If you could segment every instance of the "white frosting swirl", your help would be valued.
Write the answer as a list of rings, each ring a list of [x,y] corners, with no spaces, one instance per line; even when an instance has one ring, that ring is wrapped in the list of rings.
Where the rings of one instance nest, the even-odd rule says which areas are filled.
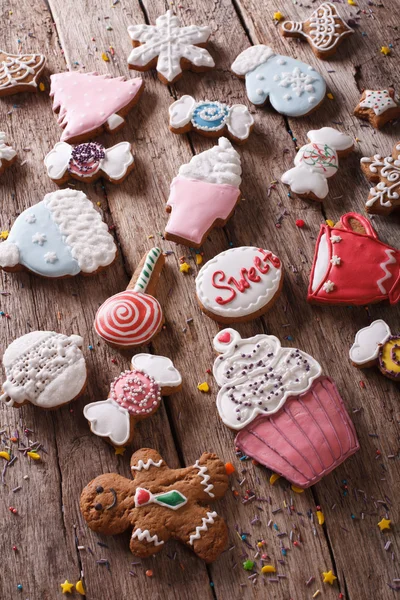
[[[179,170],[179,175],[184,178],[205,181],[210,183],[223,184],[228,184],[238,188],[241,183],[241,166],[240,157],[227,138],[221,137],[218,142],[218,145],[193,157],[188,164],[182,165]]]

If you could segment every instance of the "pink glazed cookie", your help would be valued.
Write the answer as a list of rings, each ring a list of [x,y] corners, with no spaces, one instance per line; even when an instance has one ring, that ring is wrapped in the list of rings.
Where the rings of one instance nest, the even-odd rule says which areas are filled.
[[[262,334],[242,339],[239,333],[232,329],[224,329],[214,339],[214,347],[221,355],[215,360],[213,373],[220,388],[217,399],[217,406],[220,417],[229,428],[239,431],[235,440],[236,446],[244,453],[284,477],[296,486],[306,488],[316,483],[359,449],[356,433],[336,386],[328,377],[321,376],[321,366],[309,355],[298,349],[282,347],[279,340],[274,336]]]

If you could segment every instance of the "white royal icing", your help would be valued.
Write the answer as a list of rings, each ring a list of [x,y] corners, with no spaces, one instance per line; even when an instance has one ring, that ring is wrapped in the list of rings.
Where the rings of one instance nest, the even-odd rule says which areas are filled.
[[[107,121],[108,128],[112,131],[113,131],[119,127],[124,123],[124,118],[116,113],[114,113],[108,117]]]
[[[208,483],[211,478],[205,465],[200,465],[198,460],[197,460],[194,466],[194,467],[198,469],[198,475],[201,479],[201,485],[205,486],[204,487],[204,492],[207,493],[211,498],[215,497],[211,490],[214,488],[213,484],[209,483]]]
[[[354,343],[349,351],[350,360],[357,365],[361,366],[377,359],[379,354],[379,346],[385,343],[391,335],[390,327],[381,319],[376,320],[370,325],[359,330],[356,334]]]
[[[11,406],[15,403],[20,404],[27,400],[37,406],[45,408],[54,408],[73,400],[84,388],[87,376],[85,360],[80,349],[84,340],[78,335],[67,336],[53,332],[45,331],[33,331],[17,339],[9,345],[3,356],[3,364],[6,374],[6,381],[2,384],[3,392],[1,400]]]
[[[240,53],[231,66],[232,71],[239,76],[244,76],[266,62],[271,57],[275,55],[274,51],[270,47],[263,45],[255,45],[250,47]]]
[[[131,466],[131,470],[138,471],[142,471],[143,469],[147,471],[152,466],[158,468],[162,465],[163,461],[161,458],[159,461],[155,462],[150,458],[145,462],[141,459],[139,460],[137,465],[133,465]]]
[[[235,187],[239,187],[241,183],[241,166],[240,157],[227,138],[222,137],[218,139],[218,144],[203,152],[192,157],[189,163],[182,165],[179,170],[179,176],[189,179],[204,181],[211,183],[231,185]]]
[[[398,106],[397,104],[390,95],[388,90],[375,91],[373,90],[365,90],[365,98],[358,105],[363,108],[368,108],[372,109],[375,115],[379,116],[391,108],[395,108]]]
[[[247,316],[260,310],[272,300],[279,289],[282,276],[282,265],[277,267],[266,257],[270,254],[275,262],[280,260],[270,252],[255,247],[245,246],[228,250],[219,254],[203,266],[196,279],[196,294],[204,308],[217,315],[234,318]],[[255,265],[257,261],[261,261],[261,267],[265,270],[269,267],[266,273],[262,273]],[[252,274],[249,278],[249,269]],[[221,289],[222,285],[227,289]]]
[[[172,104],[169,108],[169,123],[172,128],[178,129],[186,126],[191,120],[193,112],[193,109],[196,104],[195,100],[192,96],[188,95],[184,95]]]
[[[149,543],[151,543],[157,546],[163,545],[165,541],[159,540],[157,534],[151,535],[149,531],[147,530],[143,530],[140,528],[136,528],[132,533],[132,539],[138,538],[140,542],[141,541],[145,540]]]
[[[99,437],[109,438],[112,443],[116,445],[124,445],[130,439],[130,416],[128,411],[119,405],[110,398],[106,400],[90,403],[84,407],[83,413],[85,418],[89,421],[92,432]]]
[[[208,525],[212,525],[215,521],[214,520],[218,517],[217,513],[214,511],[212,512],[207,512],[207,516],[202,518],[202,525],[196,527],[195,533],[190,536],[189,541],[190,545],[193,545],[195,540],[200,539],[201,535],[201,533],[207,531],[208,529]]]
[[[180,372],[175,368],[172,361],[167,357],[143,353],[141,353],[134,356],[131,361],[132,368],[142,371],[154,379],[156,383],[162,387],[177,387],[181,385],[182,379]]]
[[[11,161],[17,154],[17,152],[10,146],[6,144],[7,138],[5,133],[4,132],[0,132],[0,168],[2,165],[2,161]]]
[[[330,249],[326,237],[325,233],[321,235],[316,255],[317,256],[315,264],[312,285],[312,289],[313,293],[319,286],[324,279],[329,265],[329,257]]]
[[[14,55],[0,50],[2,57],[0,61],[0,90],[16,87],[17,88],[22,86],[35,88],[37,87],[36,76],[42,69],[45,59],[44,55],[34,54],[26,54]],[[35,75],[30,82],[26,82],[26,78]]]
[[[388,270],[387,265],[396,263],[397,261],[395,255],[397,251],[393,249],[386,249],[385,252],[387,256],[387,261],[380,263],[380,266],[384,272],[384,276],[377,281],[377,284],[380,290],[383,294],[387,294],[386,289],[383,283],[388,279],[392,278],[392,273]]]
[[[157,64],[157,71],[170,83],[182,73],[181,60],[187,60],[196,67],[213,68],[215,64],[213,59],[206,49],[197,46],[207,42],[211,34],[211,29],[207,26],[200,26],[192,25],[181,28],[179,19],[169,9],[165,14],[157,18],[155,26],[144,24],[129,26],[128,32],[132,40],[141,44],[132,50],[128,58],[128,62],[133,68],[137,67],[141,68],[146,66],[158,57]]]
[[[400,144],[397,144],[395,148],[397,153],[397,159],[390,156],[386,157],[376,154],[373,158],[367,157],[361,158],[361,164],[368,164],[370,172],[375,174],[379,172],[381,177],[386,179],[388,183],[381,181],[374,187],[370,188],[370,197],[366,203],[366,207],[371,207],[377,202],[384,207],[392,207],[392,200],[398,200],[400,192]]]
[[[250,338],[241,339],[240,335],[234,329],[224,329],[214,339],[214,346],[218,352],[225,352],[215,360],[213,372],[220,389],[217,398],[217,408],[222,420],[228,427],[238,430],[250,423],[258,414],[269,415],[278,412],[289,396],[297,396],[307,391],[315,379],[321,375],[321,367],[316,360],[304,352],[294,348],[284,348],[275,336],[260,334]]]

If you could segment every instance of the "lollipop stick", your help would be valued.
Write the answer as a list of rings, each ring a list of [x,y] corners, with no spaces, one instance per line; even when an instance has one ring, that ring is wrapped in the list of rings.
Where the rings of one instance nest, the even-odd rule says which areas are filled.
[[[127,290],[132,290],[135,292],[139,292],[146,293],[150,295],[154,295],[155,291],[160,275],[163,266],[165,262],[165,258],[160,249],[155,247],[153,248],[143,257],[133,275],[127,287]]]

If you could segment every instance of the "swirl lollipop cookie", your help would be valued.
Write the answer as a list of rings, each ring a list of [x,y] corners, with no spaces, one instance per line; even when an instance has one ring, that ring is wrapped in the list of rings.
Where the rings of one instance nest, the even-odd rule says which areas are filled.
[[[97,312],[94,325],[97,334],[113,347],[126,349],[149,343],[161,329],[164,322],[163,314],[160,304],[153,296],[165,260],[164,256],[159,248],[152,248],[143,258],[132,278],[126,290],[111,297],[103,303]]]
[[[400,382],[400,335],[392,335],[389,326],[381,318],[373,322],[370,326],[363,328],[357,332],[354,343],[351,348],[349,353],[352,364],[357,367],[362,369],[371,367],[376,365],[383,375],[397,382]]]
[[[105,438],[115,446],[122,446],[133,440],[135,424],[139,421],[148,418],[158,410],[161,402],[161,397],[180,391],[182,382],[181,375],[169,358],[143,353],[133,357],[131,363],[131,369],[121,373],[111,384],[108,400],[91,403],[84,407],[84,417],[89,421],[91,429],[94,434]]]

